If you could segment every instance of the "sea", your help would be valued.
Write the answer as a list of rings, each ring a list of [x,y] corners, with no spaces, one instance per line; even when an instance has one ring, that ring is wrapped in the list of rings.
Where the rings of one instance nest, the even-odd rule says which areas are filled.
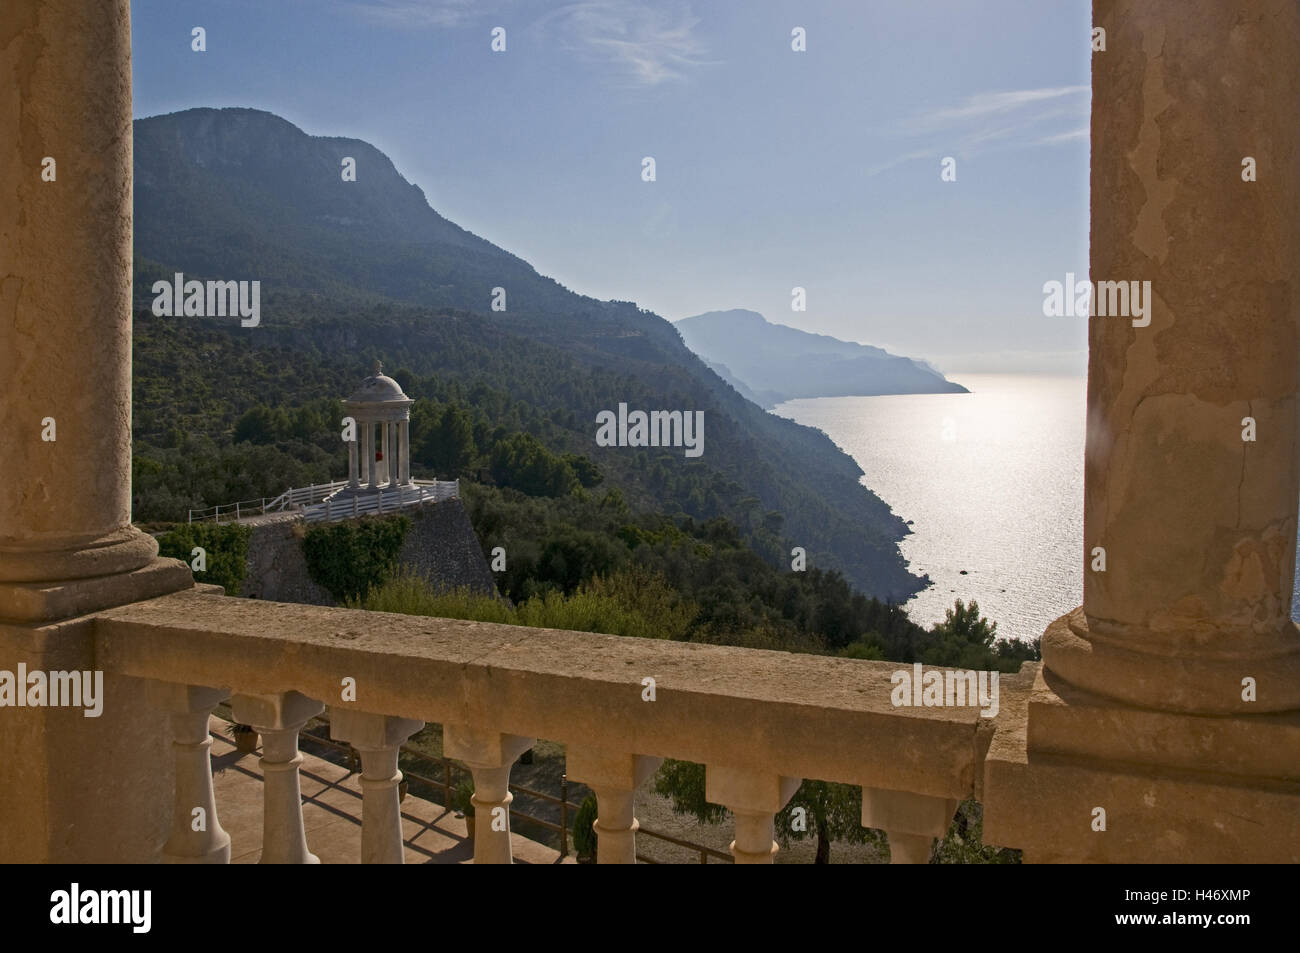
[[[928,575],[932,584],[905,604],[910,616],[924,626],[942,621],[955,600],[977,601],[981,614],[997,624],[998,636],[1031,639],[1040,636],[1049,622],[1082,603],[1083,541],[1083,474],[1087,380],[1080,377],[978,374],[952,374],[948,378],[968,388],[969,394],[909,395],[799,399],[780,404],[774,412],[823,431],[863,468],[862,483],[883,499],[912,531],[899,545],[913,573]],[[1298,577],[1292,615],[1300,622],[1300,581]]]

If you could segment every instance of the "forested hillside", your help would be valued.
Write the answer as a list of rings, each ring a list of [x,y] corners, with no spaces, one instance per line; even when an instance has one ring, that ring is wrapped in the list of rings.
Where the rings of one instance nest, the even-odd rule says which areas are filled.
[[[286,487],[343,473],[338,404],[379,357],[416,399],[417,463],[425,475],[461,472],[469,479],[547,496],[584,488],[616,489],[634,511],[700,521],[723,517],[754,539],[768,561],[788,560],[791,547],[805,547],[812,567],[838,570],[865,594],[902,600],[919,586],[896,549],[905,524],[859,483],[860,469],[822,434],[767,413],[742,397],[688,350],[670,323],[627,302],[601,302],[574,293],[537,273],[524,261],[442,219],[379,151],[357,140],[312,138],[280,118],[256,110],[197,110],[136,121],[136,517],[145,520],[183,519],[187,508],[277,494]],[[261,325],[243,329],[237,320],[152,316],[151,283],[179,271],[189,279],[258,280],[262,283]],[[677,448],[600,448],[594,442],[596,414],[623,404],[642,409],[703,410],[706,452],[693,460]],[[345,155],[358,159],[358,181],[343,182],[338,171]],[[506,288],[507,311],[491,311],[492,288]]]

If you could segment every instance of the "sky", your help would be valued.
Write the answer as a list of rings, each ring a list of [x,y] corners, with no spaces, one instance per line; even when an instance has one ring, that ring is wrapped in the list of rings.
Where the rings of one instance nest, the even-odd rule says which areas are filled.
[[[929,360],[945,372],[1084,373],[1087,319],[1043,316],[1043,283],[1088,274],[1090,0],[573,0],[132,0],[135,114],[138,118],[200,106],[247,106],[275,112],[310,134],[362,138],[386,153],[444,217],[518,255],[570,289],[599,298],[630,300],[673,321],[710,310],[749,308],[772,321]],[[206,30],[206,53],[191,50],[192,28]],[[791,310],[795,287],[805,288],[806,311]],[[955,159],[955,181],[942,181],[943,159]],[[646,156],[655,158],[655,182],[642,180]],[[792,50],[794,29],[804,30],[806,51]],[[504,28],[505,51],[491,49],[496,27]]]

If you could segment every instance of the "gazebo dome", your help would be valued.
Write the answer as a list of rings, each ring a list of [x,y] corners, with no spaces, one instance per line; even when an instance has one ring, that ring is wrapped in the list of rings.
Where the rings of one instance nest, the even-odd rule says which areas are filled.
[[[376,360],[373,374],[365,378],[355,392],[346,400],[350,403],[370,403],[394,401],[405,401],[409,400],[402,390],[401,386],[393,379],[382,374],[382,363]]]

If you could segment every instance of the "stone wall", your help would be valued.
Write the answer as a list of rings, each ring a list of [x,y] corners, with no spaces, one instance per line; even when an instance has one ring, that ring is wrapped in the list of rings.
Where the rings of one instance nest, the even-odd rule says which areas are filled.
[[[474,592],[489,595],[497,594],[495,578],[489,567],[467,512],[459,498],[408,509],[404,512],[412,517],[412,526],[401,551],[400,561],[403,568],[409,568],[426,578],[435,589],[466,587]]]
[[[272,517],[260,517],[249,522],[251,533],[248,543],[247,570],[238,595],[242,597],[331,607],[335,603],[329,592],[311,580],[303,552],[301,536],[303,524],[301,517],[295,513]]]
[[[412,525],[401,550],[400,567],[414,571],[428,580],[435,589],[467,587],[476,593],[496,595],[495,581],[461,500],[453,499],[405,509],[402,514],[411,518]],[[241,597],[293,603],[327,606],[336,604],[329,593],[310,578],[302,546],[302,519],[296,513],[281,516],[256,518],[247,522],[251,530],[248,546],[247,572],[239,593]]]

